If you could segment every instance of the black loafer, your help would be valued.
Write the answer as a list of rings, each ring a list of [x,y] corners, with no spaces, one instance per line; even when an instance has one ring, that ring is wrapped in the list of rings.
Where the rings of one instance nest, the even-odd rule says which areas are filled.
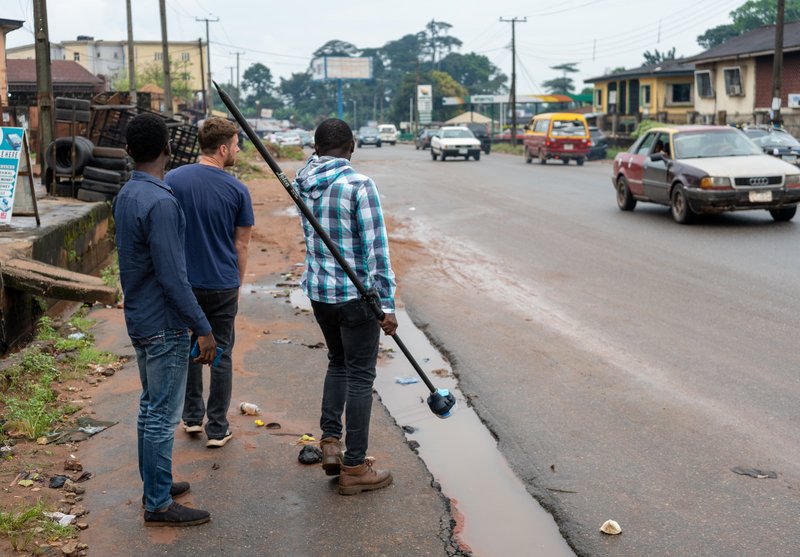
[[[165,511],[155,512],[144,511],[144,518],[145,526],[173,526],[177,527],[198,525],[210,521],[210,513],[204,510],[185,507],[173,501],[173,502]]]

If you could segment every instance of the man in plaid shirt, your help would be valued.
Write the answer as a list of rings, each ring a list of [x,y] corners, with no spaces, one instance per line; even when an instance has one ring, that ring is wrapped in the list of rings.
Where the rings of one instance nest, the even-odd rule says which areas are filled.
[[[315,153],[298,173],[294,187],[366,288],[376,290],[385,318],[379,321],[307,220],[302,217],[306,248],[306,265],[302,285],[311,300],[314,313],[328,347],[328,364],[323,393],[321,418],[323,467],[327,475],[339,475],[339,493],[349,495],[385,487],[393,481],[390,471],[372,468],[372,459],[366,456],[380,329],[390,336],[397,328],[394,306],[395,281],[390,262],[386,230],[377,189],[373,180],[355,171],[349,163],[356,144],[348,123],[338,119],[327,119],[315,131]],[[346,408],[346,452],[342,454],[342,415]]]

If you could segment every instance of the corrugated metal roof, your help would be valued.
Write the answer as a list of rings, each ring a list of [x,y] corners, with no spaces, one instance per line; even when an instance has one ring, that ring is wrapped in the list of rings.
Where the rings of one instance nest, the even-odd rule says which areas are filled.
[[[773,54],[775,45],[775,25],[760,27],[742,35],[730,39],[722,44],[707,50],[700,54],[689,58],[693,62],[702,62],[714,60],[741,57],[748,57],[759,54]],[[783,43],[784,51],[800,49],[800,20],[784,24],[784,38]]]
[[[667,61],[660,64],[641,66],[637,68],[622,71],[584,80],[584,82],[589,83],[600,81],[614,80],[641,77],[647,77],[663,75],[684,75],[688,76],[693,75],[695,64],[683,58],[680,59]]]

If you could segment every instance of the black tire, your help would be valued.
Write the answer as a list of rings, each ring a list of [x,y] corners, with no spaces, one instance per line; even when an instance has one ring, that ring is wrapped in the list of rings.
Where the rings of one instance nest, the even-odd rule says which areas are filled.
[[[127,155],[126,150],[121,148],[105,147],[94,147],[92,152],[92,156],[96,158],[97,157],[116,159],[126,159]]]
[[[123,171],[125,172],[120,172],[120,184],[124,184],[128,181],[130,180],[132,172],[128,171]]]
[[[435,161],[437,160],[437,156],[433,150],[433,149],[430,150],[431,158],[434,162]]]
[[[82,188],[77,190],[77,199],[88,202],[109,202],[113,200],[115,196],[114,195],[97,192]]]
[[[67,138],[58,138],[48,146],[45,153],[45,157],[49,166],[58,174],[70,174],[72,171],[72,161],[71,157],[72,145],[72,137]],[[77,174],[80,174],[89,161],[92,147],[91,141],[76,135],[75,140],[75,170]]]
[[[582,158],[577,158],[576,160],[576,164],[579,166],[583,166],[584,162],[584,159]]]
[[[794,206],[769,210],[770,215],[771,215],[775,222],[786,222],[791,220],[795,216],[797,209],[797,205]]]
[[[474,154],[474,159],[477,161],[481,160],[480,159],[480,152],[478,152]],[[468,157],[467,158],[468,160]]]
[[[65,97],[55,97],[55,105],[56,109],[75,109],[81,111],[89,111],[91,106],[91,101],[84,99],[80,99]]]
[[[541,165],[545,165],[547,161],[546,157],[543,151],[540,149],[538,153],[539,162]]]
[[[637,201],[630,192],[626,179],[622,176],[620,176],[617,181],[617,203],[620,210],[625,211],[631,211],[635,208]]]
[[[446,157],[444,151],[441,152],[440,158],[441,162],[444,162]]]
[[[563,157],[562,162],[564,165],[568,165],[569,164],[569,160],[568,158],[564,158]]]
[[[381,142],[380,144],[379,142],[377,145],[378,148],[381,148],[382,146]]]
[[[696,215],[694,213],[689,205],[688,200],[683,187],[680,185],[676,185],[673,189],[671,196],[670,212],[676,223],[683,224],[689,224],[694,221]]]
[[[108,170],[123,171],[128,170],[128,162],[126,159],[122,159],[102,157],[92,157],[91,162],[91,166]]]
[[[415,144],[415,149],[418,150],[420,149],[420,146],[417,144]]]
[[[73,121],[84,123],[89,122],[90,118],[90,112],[87,110],[74,110],[74,115],[72,109],[62,108],[55,108],[55,121],[71,122]]]
[[[119,184],[121,179],[121,175],[120,171],[110,170],[88,166],[84,168],[83,173],[84,178],[87,179],[114,184]]]
[[[533,159],[532,155],[531,155],[529,150],[526,147],[524,150],[524,157],[525,161],[527,164],[531,164]]]
[[[122,186],[119,184],[112,184],[100,181],[84,179],[80,188],[98,193],[102,193],[110,195],[116,195],[120,190]]]
[[[357,145],[358,148],[362,148],[363,144],[360,142],[358,142]]]

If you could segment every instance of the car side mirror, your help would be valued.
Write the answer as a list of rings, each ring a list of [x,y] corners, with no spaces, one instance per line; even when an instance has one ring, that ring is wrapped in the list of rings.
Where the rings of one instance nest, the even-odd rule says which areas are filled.
[[[665,160],[664,154],[661,152],[656,152],[658,153],[653,153],[649,155],[650,160],[654,162],[663,161]]]

